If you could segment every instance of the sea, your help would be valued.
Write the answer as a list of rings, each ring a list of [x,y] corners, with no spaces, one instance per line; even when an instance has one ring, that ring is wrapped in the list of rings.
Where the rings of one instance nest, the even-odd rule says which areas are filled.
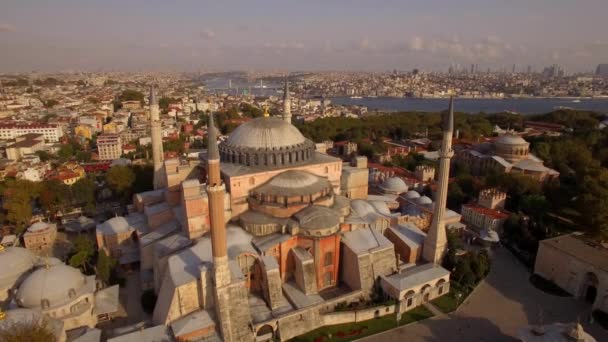
[[[455,110],[459,112],[472,113],[489,113],[512,112],[524,115],[543,114],[561,108],[588,110],[608,115],[608,98],[595,99],[583,98],[523,98],[501,99],[486,99],[456,98],[455,103]],[[350,97],[331,97],[331,101],[335,104],[350,106],[354,105],[367,107],[369,110],[387,112],[406,111],[429,112],[438,112],[446,109],[448,105],[448,99],[434,98],[373,97],[354,98]],[[247,82],[241,79],[234,79],[230,84],[227,78],[215,78],[202,81],[208,90],[212,92],[234,94],[251,94],[257,96],[281,96],[282,84],[274,83],[265,83],[261,88],[259,83]]]
[[[566,108],[584,110],[589,110],[608,115],[608,98],[597,99],[550,98],[525,98],[503,99],[479,99],[457,98],[454,105],[457,112],[476,113],[482,112],[487,113],[514,112],[524,115],[543,114],[558,109]],[[367,107],[369,110],[390,112],[391,111],[403,111],[436,112],[444,110],[448,107],[448,99],[381,97],[364,97],[360,98],[342,97],[333,97],[331,103],[342,105],[354,105]]]

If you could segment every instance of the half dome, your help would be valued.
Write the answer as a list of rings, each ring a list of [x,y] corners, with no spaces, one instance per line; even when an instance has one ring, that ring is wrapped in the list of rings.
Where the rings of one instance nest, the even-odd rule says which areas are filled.
[[[25,248],[17,247],[8,247],[1,251],[0,252],[0,265],[2,265],[3,270],[0,274],[0,288],[12,288],[20,279],[23,275],[34,267],[37,260],[37,258],[32,252]]]

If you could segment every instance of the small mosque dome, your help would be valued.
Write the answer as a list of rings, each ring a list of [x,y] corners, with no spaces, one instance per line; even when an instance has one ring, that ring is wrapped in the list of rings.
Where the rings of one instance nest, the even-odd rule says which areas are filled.
[[[405,198],[408,199],[413,200],[419,198],[420,198],[420,194],[417,191],[411,190],[405,194]]]
[[[43,267],[38,269],[26,278],[20,286],[16,298],[20,306],[27,308],[38,308],[42,306],[43,300],[46,301],[48,306],[52,306],[64,302],[66,298],[70,298],[71,291],[77,291],[85,284],[86,280],[83,274],[78,270],[72,267],[62,264],[49,267]]]
[[[391,177],[387,179],[378,187],[383,191],[383,192],[397,195],[405,192],[409,189],[408,188],[406,184],[401,178],[395,177]]]
[[[112,218],[97,226],[97,231],[105,235],[111,235],[120,233],[128,231],[130,227],[126,219],[120,215],[116,217]]]
[[[34,233],[43,231],[49,228],[50,227],[48,223],[40,221],[33,224],[29,227],[27,229],[28,232]]]
[[[379,213],[386,215],[391,215],[390,209],[388,207],[386,203],[387,202],[379,201],[370,201],[371,206]]]
[[[417,199],[416,202],[419,205],[429,205],[433,203],[433,202],[430,198],[426,196],[422,196]]]
[[[497,144],[506,145],[517,146],[524,145],[528,145],[528,142],[521,137],[517,135],[513,134],[506,134],[501,136],[494,142]]]

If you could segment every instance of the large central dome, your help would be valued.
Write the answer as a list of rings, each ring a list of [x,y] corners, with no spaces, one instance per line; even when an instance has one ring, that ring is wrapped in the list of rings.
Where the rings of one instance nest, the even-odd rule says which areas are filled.
[[[302,163],[313,158],[315,146],[313,142],[305,138],[296,127],[281,119],[273,117],[261,117],[245,123],[236,128],[226,141],[218,145],[222,162],[232,163],[250,166],[256,166],[277,167]]]
[[[266,118],[262,117],[247,122],[237,127],[226,141],[225,144],[229,146],[234,146],[254,148],[263,148],[268,149],[286,147],[303,143],[307,140],[299,131],[296,127],[279,118],[271,117]]]

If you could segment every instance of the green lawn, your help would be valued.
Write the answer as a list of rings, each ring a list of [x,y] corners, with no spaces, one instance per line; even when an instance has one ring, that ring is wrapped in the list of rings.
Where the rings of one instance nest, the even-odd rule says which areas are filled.
[[[449,313],[455,310],[458,306],[458,300],[454,297],[452,292],[449,293],[444,295],[440,297],[433,300],[432,299],[432,304],[436,306],[438,309],[444,313]]]
[[[421,305],[417,307],[406,312],[402,314],[402,319],[401,317],[400,325],[408,324],[416,321],[423,320],[428,318],[433,317],[433,313],[426,308],[425,306]]]
[[[294,342],[328,342],[333,341],[342,342],[351,341],[397,327],[396,316],[394,313],[386,316],[361,322],[326,326],[297,337],[291,340]],[[419,306],[403,314],[399,325],[407,324],[434,316],[431,312],[423,306]],[[327,337],[331,334],[331,338]]]

